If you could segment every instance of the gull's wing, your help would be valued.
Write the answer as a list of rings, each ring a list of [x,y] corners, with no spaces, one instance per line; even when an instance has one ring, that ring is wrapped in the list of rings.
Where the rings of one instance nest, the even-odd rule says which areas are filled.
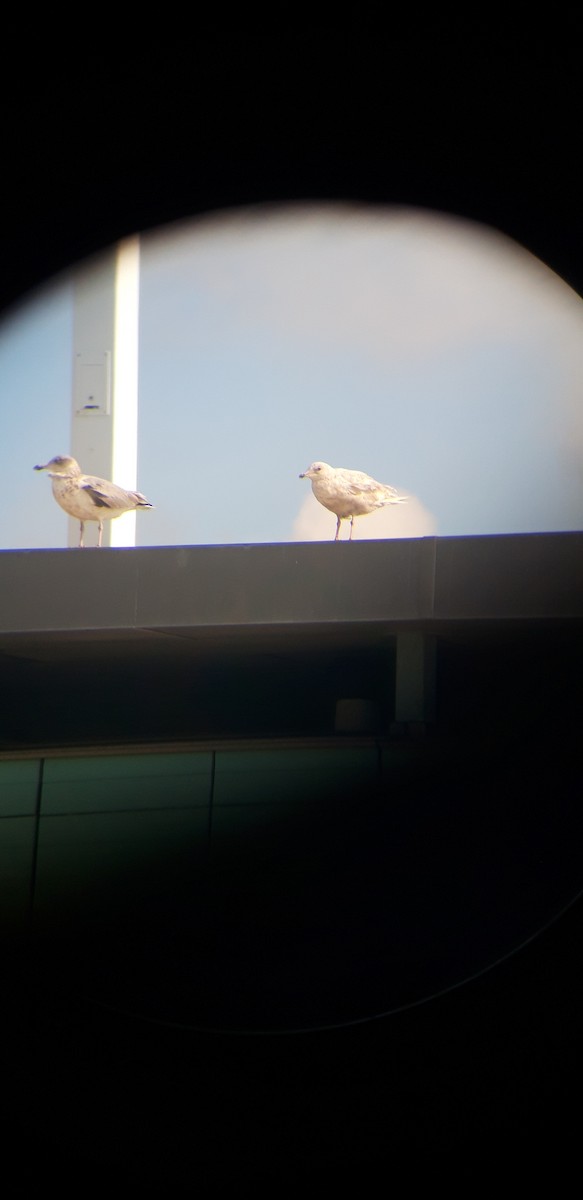
[[[401,497],[395,488],[389,485],[381,484],[365,473],[340,469],[338,473],[338,481],[342,494],[348,497],[367,497],[376,500],[378,504],[389,503],[401,503],[407,497]]]
[[[82,484],[82,489],[90,498],[97,508],[118,508],[128,504],[128,493],[118,486],[96,478],[88,478],[86,483]]]
[[[338,472],[339,476],[339,481],[348,494],[353,495],[364,495],[386,490],[393,492],[392,488],[385,489],[385,485],[379,483],[364,472],[342,470]]]

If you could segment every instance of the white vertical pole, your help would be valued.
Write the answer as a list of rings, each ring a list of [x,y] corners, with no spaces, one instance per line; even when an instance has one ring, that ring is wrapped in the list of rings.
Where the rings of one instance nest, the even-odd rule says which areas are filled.
[[[120,244],[117,253],[115,285],[113,388],[113,416],[112,479],[131,491],[137,489],[138,430],[138,367],[140,238],[136,236]],[[111,523],[110,546],[135,546],[136,530],[136,512],[129,512]]]
[[[74,360],[71,451],[84,473],[98,475],[111,480],[130,490],[135,490],[137,478],[139,262],[139,236],[123,242],[79,270],[75,283],[73,333],[73,356]],[[104,522],[103,545],[135,546],[135,513]],[[77,546],[79,537],[79,522],[69,518],[69,546]],[[97,524],[87,523],[85,533],[85,545],[94,545],[97,541]]]

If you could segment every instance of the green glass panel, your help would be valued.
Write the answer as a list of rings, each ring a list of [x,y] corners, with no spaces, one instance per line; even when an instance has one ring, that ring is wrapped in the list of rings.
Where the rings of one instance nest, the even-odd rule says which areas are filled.
[[[15,817],[0,819],[0,928],[4,933],[25,917],[29,905],[35,825],[35,818],[29,817],[24,819]]]
[[[42,814],[103,812],[127,809],[139,809],[208,806],[210,794],[212,759],[211,753],[195,754],[173,754],[111,755],[46,760],[44,776],[42,800]]]
[[[208,847],[208,820],[206,810],[200,808],[189,810],[167,810],[44,817],[40,823],[34,910],[39,914],[56,912],[75,923],[85,913],[99,916],[115,907],[129,912],[147,896],[151,901],[188,889],[190,882],[194,886],[200,878]]]
[[[378,760],[375,748],[331,748],[253,752],[217,752],[213,806],[255,803],[284,804],[299,804],[333,800],[337,797],[346,797],[375,786],[378,776]]]
[[[11,816],[29,815],[35,813],[40,764],[40,759],[13,761],[0,761],[0,817]]]

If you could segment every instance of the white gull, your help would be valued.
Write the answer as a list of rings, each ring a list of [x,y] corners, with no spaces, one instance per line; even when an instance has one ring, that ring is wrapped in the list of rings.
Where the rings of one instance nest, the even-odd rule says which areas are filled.
[[[335,540],[338,540],[341,521],[350,518],[350,540],[352,539],[354,518],[372,512],[389,504],[398,504],[406,501],[407,497],[399,495],[395,488],[378,482],[364,472],[340,468],[335,468],[324,462],[316,461],[304,472],[298,478],[310,478],[312,485],[312,490],[317,500],[337,517]]]

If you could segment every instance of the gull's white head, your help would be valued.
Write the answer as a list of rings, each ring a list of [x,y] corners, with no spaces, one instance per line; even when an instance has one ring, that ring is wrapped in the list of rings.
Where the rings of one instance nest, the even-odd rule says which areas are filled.
[[[333,470],[329,464],[321,461],[316,461],[311,464],[307,470],[299,475],[299,478],[308,478],[313,479],[326,474]]]
[[[38,471],[43,470],[47,470],[50,475],[72,475],[81,474],[80,469],[76,460],[69,456],[63,456],[57,455],[46,464],[34,466],[34,469]]]

